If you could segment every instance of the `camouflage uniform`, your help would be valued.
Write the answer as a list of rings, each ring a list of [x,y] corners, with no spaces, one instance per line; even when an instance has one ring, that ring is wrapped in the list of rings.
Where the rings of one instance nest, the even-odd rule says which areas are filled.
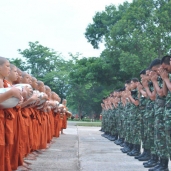
[[[107,119],[108,115],[107,117],[108,111],[106,110],[104,110],[102,118],[102,128],[106,134],[107,130],[107,125],[108,117]]]
[[[131,129],[133,137],[133,141],[132,144],[136,144],[140,145],[141,143],[141,116],[139,110],[139,109],[136,105],[132,104],[131,105],[131,119],[132,117],[131,125]],[[136,100],[138,100],[138,91],[136,90],[131,91],[133,92],[132,97]]]
[[[125,109],[125,115],[127,119],[126,122],[127,123],[126,126],[127,124],[126,128],[126,132],[125,141],[129,143],[133,143],[133,137],[131,129],[131,122],[132,120],[131,115],[132,117],[131,112],[131,103],[129,102],[127,102]]]
[[[122,112],[122,116],[123,120],[122,118],[123,122],[122,127],[123,133],[122,133],[124,138],[126,138],[127,126],[128,125],[127,122],[127,112],[126,114],[127,110],[126,112],[126,106],[121,106],[123,107]]]
[[[140,117],[141,121],[140,119],[141,123],[141,130],[140,128],[141,134],[142,146],[144,149],[145,140],[146,142],[145,132],[145,128],[147,128],[145,124],[145,117],[144,116],[146,109],[147,98],[146,98],[143,96],[142,95],[139,99],[139,107]]]
[[[146,149],[150,149],[151,153],[152,154],[156,154],[156,152],[154,144],[154,119],[155,121],[154,116],[154,101],[152,101],[149,99],[147,99],[146,110],[144,116],[144,129],[145,127],[144,131],[145,141],[143,145],[144,148]]]
[[[168,158],[168,155],[166,145],[165,128],[164,116],[165,104],[166,97],[161,97],[158,95],[157,95],[154,106],[155,111],[155,115],[154,130],[154,142],[157,154],[160,158]],[[162,81],[163,80],[159,79],[159,86],[162,87]]]
[[[105,124],[106,123],[105,125],[106,129],[106,133],[109,134],[110,130],[109,120],[110,114],[110,108],[108,111],[107,109],[106,118]]]
[[[119,107],[119,136],[122,138],[124,138],[124,107],[122,103],[123,102],[120,102]]]
[[[150,99],[147,99],[146,102],[146,110],[144,116],[144,126],[145,130],[144,128],[145,141],[144,145],[143,145],[145,149],[150,149],[151,153],[152,154],[156,155],[156,152],[154,142],[154,120],[155,122],[154,113],[154,104],[155,102]],[[149,84],[149,88],[151,92],[154,91],[154,88],[151,82]]]
[[[166,141],[166,145],[168,154],[168,158],[170,158],[171,154],[171,92],[169,91],[166,97],[166,102],[164,114],[164,121],[165,129]],[[171,81],[171,74],[169,74],[169,77]]]
[[[110,108],[108,111],[108,132],[111,136],[112,126],[112,110]]]
[[[116,120],[116,114],[115,116],[116,112],[116,110],[117,109],[113,108],[112,113],[111,124],[112,122],[111,135],[113,136],[117,134]]]
[[[119,132],[120,134],[120,118],[119,113],[120,115],[119,111],[120,113],[119,108],[120,103],[118,103],[118,105],[116,109],[116,114],[115,112],[116,116],[115,114],[116,118],[116,125],[117,133],[119,134],[119,138],[120,136]]]

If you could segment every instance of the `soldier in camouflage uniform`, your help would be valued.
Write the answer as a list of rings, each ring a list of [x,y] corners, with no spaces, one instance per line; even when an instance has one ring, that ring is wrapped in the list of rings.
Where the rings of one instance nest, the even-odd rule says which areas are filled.
[[[124,146],[125,132],[124,118],[125,114],[124,98],[122,96],[123,91],[124,93],[125,88],[122,88],[118,94],[118,100],[119,98],[118,107],[118,112],[117,110],[118,118],[118,126],[117,126],[120,139],[119,137],[119,140],[116,142],[114,142],[118,145],[121,145],[122,147]]]
[[[139,104],[138,95],[137,87],[139,82],[137,78],[133,78],[132,80],[131,78],[131,83],[130,88],[131,86],[131,91],[132,92],[128,93],[128,97],[132,104],[131,105],[131,110],[130,114],[131,118],[131,124],[130,124],[133,137],[133,139],[132,143],[134,146],[133,150],[132,151],[127,153],[128,155],[133,156],[138,156],[140,153],[141,137],[141,118],[138,107]]]
[[[108,115],[107,119],[108,117],[107,122],[107,136],[104,137],[109,139],[111,136],[111,129],[112,125],[111,121],[112,115],[112,106],[110,100],[110,95],[107,99],[108,109],[108,113],[107,111]]]
[[[113,92],[112,101],[111,100],[113,108],[112,113],[112,134],[114,137],[112,140],[114,141],[118,139],[117,122],[116,124],[116,112],[117,104],[116,106],[117,101],[116,96],[116,92],[115,91]]]
[[[131,121],[132,121],[130,113],[131,111],[131,103],[128,97],[127,92],[131,91],[130,90],[130,80],[127,80],[125,83],[125,90],[123,94],[121,95],[124,97],[125,101],[125,113],[124,111],[125,115],[124,113],[125,119],[125,145],[123,149],[122,147],[121,151],[124,153],[130,152],[132,150],[133,146],[132,142],[133,142],[132,138],[133,139],[131,128]]]
[[[127,126],[127,122],[126,107],[126,102],[125,91],[125,87],[121,93],[121,100],[122,104],[121,109],[122,113],[120,113],[121,117],[122,125],[121,131],[122,129],[121,134],[121,135],[125,141]],[[125,142],[120,145],[123,147],[127,144],[124,144],[127,142]]]
[[[101,135],[104,136],[104,137],[108,135],[108,130],[109,132],[108,127],[108,108],[109,110],[108,102],[107,98],[104,98],[103,101],[104,107],[105,109],[103,113],[102,120],[102,128],[104,132],[105,133]]]
[[[141,155],[135,157],[135,159],[138,159],[140,161],[148,161],[150,158],[150,148],[151,147],[147,146],[147,129],[148,121],[146,117],[145,116],[147,110],[146,108],[147,100],[148,102],[147,94],[144,87],[139,83],[138,87],[139,97],[139,110],[141,121],[141,134],[142,148],[144,149],[142,154],[139,154]],[[146,74],[146,70],[144,70],[140,72],[141,81],[142,83],[142,79]]]
[[[109,136],[107,136],[108,139],[112,141],[114,141],[116,139],[115,136],[115,128],[116,130],[115,125],[115,116],[113,111],[115,111],[114,108],[112,101],[113,101],[113,93],[111,93],[111,94],[108,101],[109,101],[109,108],[110,106],[109,113],[108,123],[109,127]]]
[[[151,156],[150,160],[148,160],[148,162],[143,163],[145,168],[153,167],[157,164],[158,160],[158,157],[155,149],[154,140],[154,120],[155,122],[154,115],[154,103],[156,96],[156,90],[155,92],[152,82],[150,81],[149,72],[150,72],[147,68],[146,73],[146,75],[142,77],[142,84],[145,89],[148,96],[148,97],[146,100],[146,110],[144,116],[145,123],[144,126],[144,133],[145,137],[144,148],[146,152],[146,153],[144,156],[144,158],[148,159],[150,157],[150,153],[151,151]]]
[[[120,93],[120,89],[117,93],[116,91],[116,108],[117,106],[116,111],[116,116],[115,114],[116,118],[116,126],[119,138],[119,139],[115,141],[115,144],[119,145],[123,143],[124,141],[123,137],[121,135],[121,129],[122,125],[121,120],[121,114],[120,116],[121,112],[121,104]]]
[[[104,132],[104,128],[105,122],[104,124],[105,116],[105,109],[106,111],[104,103],[101,103],[102,111],[101,113],[102,115],[101,130],[99,130]],[[104,116],[104,120],[103,118]]]
[[[155,88],[157,94],[154,107],[155,113],[154,133],[154,142],[157,154],[160,158],[160,162],[153,168],[149,169],[149,171],[168,171],[168,154],[166,146],[165,130],[164,115],[165,105],[166,97],[164,91],[165,87],[166,89],[166,85],[164,81],[159,76],[160,62],[162,62],[158,59],[155,59],[150,65],[150,69],[152,70],[150,74],[151,81],[152,81]]]
[[[166,88],[167,87],[164,91],[167,95],[166,98],[166,102],[164,116],[165,127],[166,143],[167,150],[168,154],[168,158],[171,158],[171,56],[167,56],[169,55],[165,56],[164,56],[161,61],[161,70],[160,68],[159,73],[162,78],[166,84]]]

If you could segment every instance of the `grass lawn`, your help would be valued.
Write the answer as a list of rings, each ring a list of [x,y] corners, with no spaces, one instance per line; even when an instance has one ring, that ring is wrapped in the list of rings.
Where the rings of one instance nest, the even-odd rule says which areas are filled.
[[[81,122],[74,124],[77,126],[88,126],[97,127],[101,127],[101,122]]]

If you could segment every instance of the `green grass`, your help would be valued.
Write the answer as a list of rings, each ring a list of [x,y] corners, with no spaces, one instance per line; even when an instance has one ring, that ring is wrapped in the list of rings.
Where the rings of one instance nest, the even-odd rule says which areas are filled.
[[[76,122],[74,121],[79,122],[91,122],[90,118],[89,120],[87,119],[88,120],[82,119],[84,120],[74,119],[75,120],[68,119],[68,121],[71,121]],[[97,122],[101,123],[101,121],[99,120],[95,120],[92,122]]]
[[[101,122],[89,122],[87,123],[83,122],[81,123],[76,123],[76,126],[88,126],[97,127],[101,127]]]

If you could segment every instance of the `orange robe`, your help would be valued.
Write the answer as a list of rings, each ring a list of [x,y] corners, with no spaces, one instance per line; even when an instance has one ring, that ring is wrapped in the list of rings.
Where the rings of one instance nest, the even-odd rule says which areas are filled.
[[[67,116],[68,115],[64,114],[62,122],[62,129],[66,129],[67,127]]]
[[[37,133],[35,134],[37,134],[36,141],[36,149],[40,149],[40,140],[41,136],[40,138],[41,131],[41,127],[42,123],[40,111],[37,109],[35,109],[36,118],[37,120],[37,124],[36,128],[35,128]]]
[[[30,123],[29,118],[30,120],[29,116],[30,118],[30,113],[28,108],[22,108],[21,112],[23,117],[25,130],[26,131],[26,135],[27,135],[23,141],[23,157],[24,157],[28,154],[29,154],[31,150],[30,145],[30,141],[29,143],[30,139],[29,134],[30,133],[29,128],[29,121]]]
[[[20,107],[16,107],[12,110],[14,110],[14,115],[15,115],[13,127],[14,137],[13,145],[10,146],[10,158],[11,166],[12,170],[17,170],[17,167],[21,165],[23,165],[23,161],[22,146],[23,143],[22,142],[24,138],[25,137],[26,137],[25,129],[24,125],[24,121],[21,113],[21,109]]]
[[[5,123],[4,111],[1,109],[0,110],[0,165],[1,171],[5,171],[5,131],[4,127]]]
[[[10,155],[11,157],[10,152],[10,147],[13,143],[14,140],[13,139],[14,135],[13,130],[13,125],[14,113],[13,108],[9,109],[4,109],[5,123],[5,171],[11,171],[11,168]],[[3,80],[4,84],[5,89],[7,87],[13,86],[7,81],[7,80]]]
[[[38,130],[37,132],[38,126],[38,121],[36,117],[36,111],[32,108],[30,108],[31,112],[31,116],[30,114],[31,118],[32,124],[33,140],[32,149],[34,151],[38,149],[37,140],[38,142]]]
[[[41,122],[40,137],[40,147],[38,148],[42,149],[46,149],[47,145],[47,118],[45,112],[40,112],[41,116]]]
[[[60,115],[58,111],[56,114],[55,112],[54,123],[54,137],[59,137],[60,129]]]
[[[59,130],[59,135],[62,128],[63,118],[63,114],[60,114],[59,112],[59,126],[58,124]]]
[[[51,111],[50,110],[47,114],[46,112],[47,124],[47,141],[45,142],[50,143],[51,139],[51,130],[50,119],[50,115]]]
[[[54,134],[54,113],[51,109],[51,112],[49,114],[50,125],[51,133],[51,140],[53,138]]]

